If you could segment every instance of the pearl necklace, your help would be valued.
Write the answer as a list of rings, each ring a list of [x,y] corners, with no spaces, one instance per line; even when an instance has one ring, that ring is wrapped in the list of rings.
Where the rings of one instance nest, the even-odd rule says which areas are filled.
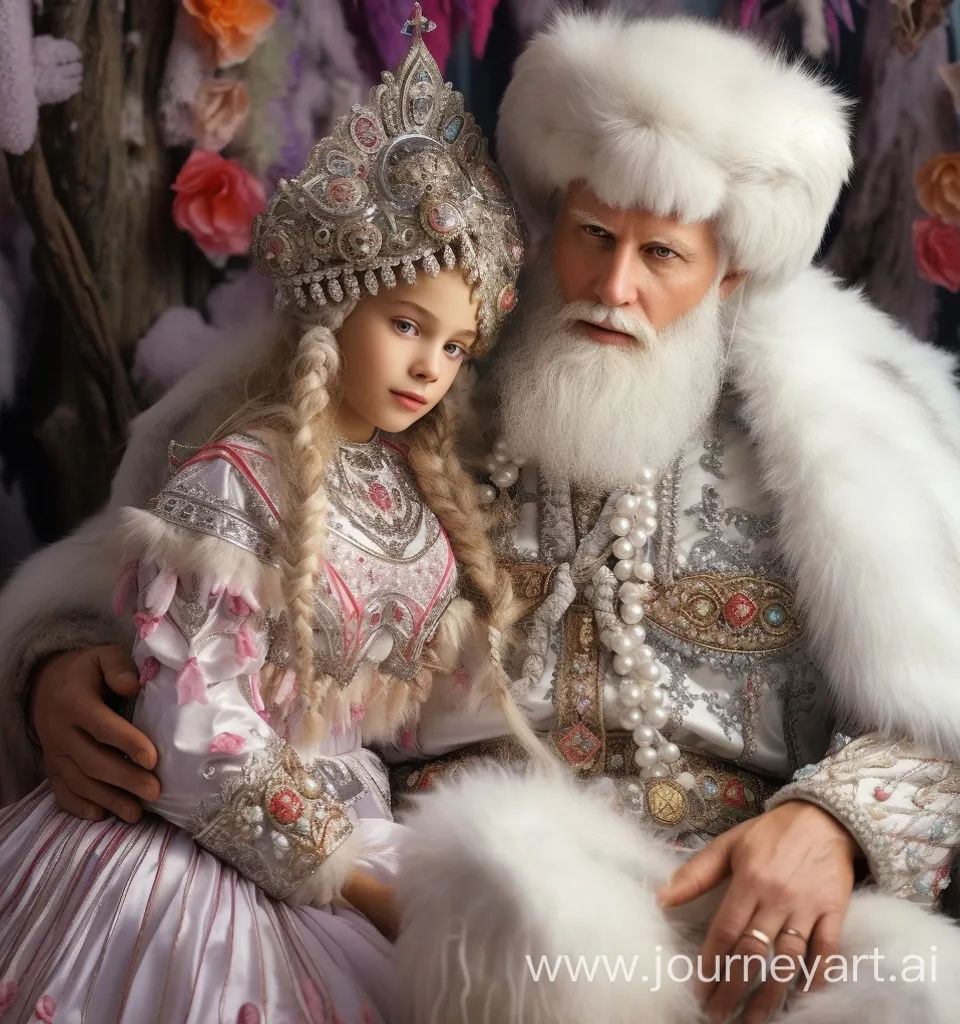
[[[652,648],[646,642],[643,601],[650,598],[654,571],[651,561],[652,539],[658,527],[657,510],[653,487],[656,477],[652,470],[644,469],[639,483],[625,491],[616,504],[617,515],[607,524],[613,540],[612,553],[618,560],[613,571],[619,583],[618,628],[601,632],[600,641],[612,652],[612,669],[620,679],[618,691],[619,723],[625,731],[631,732],[636,747],[634,758],[643,779],[661,778],[669,774],[668,766],[680,760],[680,749],[660,732],[670,718],[670,706],[666,691],[661,686],[663,671]],[[496,500],[498,490],[516,483],[522,463],[510,459],[503,442],[497,441],[486,464],[490,483],[480,485],[478,497],[482,504],[489,504]]]
[[[509,456],[503,442],[498,440],[494,444],[490,455],[485,463],[485,470],[489,474],[490,484],[481,484],[478,489],[478,498],[481,504],[485,505],[492,504],[497,498],[498,490],[512,486],[519,478],[519,473],[522,463],[512,460]]]

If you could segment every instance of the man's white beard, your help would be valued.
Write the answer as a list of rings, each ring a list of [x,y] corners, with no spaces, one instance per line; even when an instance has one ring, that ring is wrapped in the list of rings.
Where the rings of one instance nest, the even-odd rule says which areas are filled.
[[[512,458],[537,465],[545,481],[564,482],[606,492],[637,483],[644,467],[661,472],[703,427],[716,407],[722,384],[726,351],[721,324],[721,304],[717,282],[695,309],[656,333],[647,322],[595,303],[564,304],[548,250],[539,256],[521,303],[523,309],[496,369],[500,398],[501,436]],[[606,322],[638,339],[636,346],[602,345],[586,336],[574,322],[580,318]]]

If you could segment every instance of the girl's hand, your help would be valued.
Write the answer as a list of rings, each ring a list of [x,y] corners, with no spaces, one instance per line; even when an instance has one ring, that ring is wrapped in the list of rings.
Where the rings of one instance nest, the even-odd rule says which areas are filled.
[[[400,914],[395,902],[393,888],[387,883],[383,882],[355,868],[341,890],[341,896],[357,910],[369,919],[380,932],[392,942],[396,939],[400,926]]]

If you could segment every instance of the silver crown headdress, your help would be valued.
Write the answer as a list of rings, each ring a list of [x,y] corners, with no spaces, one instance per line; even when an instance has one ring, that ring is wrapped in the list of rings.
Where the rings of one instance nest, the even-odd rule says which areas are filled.
[[[414,40],[395,76],[384,71],[381,84],[371,90],[366,106],[355,105],[349,114],[338,119],[332,134],[315,145],[305,169],[293,179],[280,181],[267,209],[255,223],[253,253],[260,272],[277,280],[277,308],[319,306],[361,296],[361,286],[370,294],[396,285],[395,270],[406,283],[416,283],[418,262],[429,276],[459,266],[474,289],[480,306],[477,354],[481,354],[516,301],[516,280],[523,258],[523,236],[517,213],[500,173],[489,156],[484,135],[464,107],[463,96],[444,80],[421,36],[437,26],[424,17],[418,2],[402,30]]]

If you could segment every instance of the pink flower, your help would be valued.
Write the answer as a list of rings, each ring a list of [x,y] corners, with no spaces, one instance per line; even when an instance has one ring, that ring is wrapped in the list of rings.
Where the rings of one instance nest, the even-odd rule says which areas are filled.
[[[208,704],[205,680],[195,657],[191,657],[185,664],[178,674],[175,682],[178,698],[178,705],[182,706],[195,701],[202,704]]]
[[[955,293],[960,291],[960,227],[949,225],[934,216],[913,221],[913,239],[915,260],[920,276],[932,283],[943,287]]]
[[[244,738],[236,734],[228,732],[220,732],[209,742],[209,753],[219,753],[235,755],[241,752],[246,742]]]
[[[235,638],[235,645],[236,655],[239,661],[244,662],[258,657],[258,652],[252,631],[245,622],[237,632]]]
[[[177,194],[173,204],[173,219],[179,229],[190,234],[200,249],[209,255],[244,255],[251,247],[253,220],[266,206],[263,184],[237,162],[223,158],[217,153],[195,149],[183,166],[172,187]]]
[[[246,121],[250,112],[250,100],[246,85],[242,82],[226,79],[210,79],[202,84],[193,103],[194,127],[194,136],[200,149],[220,151],[230,142]]]
[[[19,986],[17,981],[13,979],[6,979],[0,982],[0,1015],[11,1006],[16,998],[19,990]]]
[[[261,1016],[257,1007],[251,1003],[245,1003],[240,1009],[237,1017],[236,1024],[260,1024],[261,1020]]]
[[[249,616],[251,612],[250,606],[242,595],[228,590],[228,605],[230,613],[238,617],[245,618]]]
[[[881,786],[877,786],[874,790],[873,795],[875,800],[882,802],[888,800],[890,796],[890,792]]]
[[[146,613],[136,613],[133,618],[134,624],[141,638],[146,638],[152,635],[156,630],[162,620],[162,616],[150,615]]]
[[[267,0],[182,0],[183,6],[197,21],[198,25],[214,41],[218,67],[225,67],[245,61],[255,49],[264,33],[271,27],[277,17],[277,8]]]
[[[161,666],[159,660],[153,656],[148,656],[144,662],[140,677],[140,687],[144,687],[158,675]]]
[[[349,707],[351,721],[355,724],[361,721],[365,715],[365,708],[363,704],[359,703],[351,703]]]
[[[38,1001],[35,1008],[36,1017],[45,1024],[53,1024],[57,1003],[50,995],[43,995]]]

